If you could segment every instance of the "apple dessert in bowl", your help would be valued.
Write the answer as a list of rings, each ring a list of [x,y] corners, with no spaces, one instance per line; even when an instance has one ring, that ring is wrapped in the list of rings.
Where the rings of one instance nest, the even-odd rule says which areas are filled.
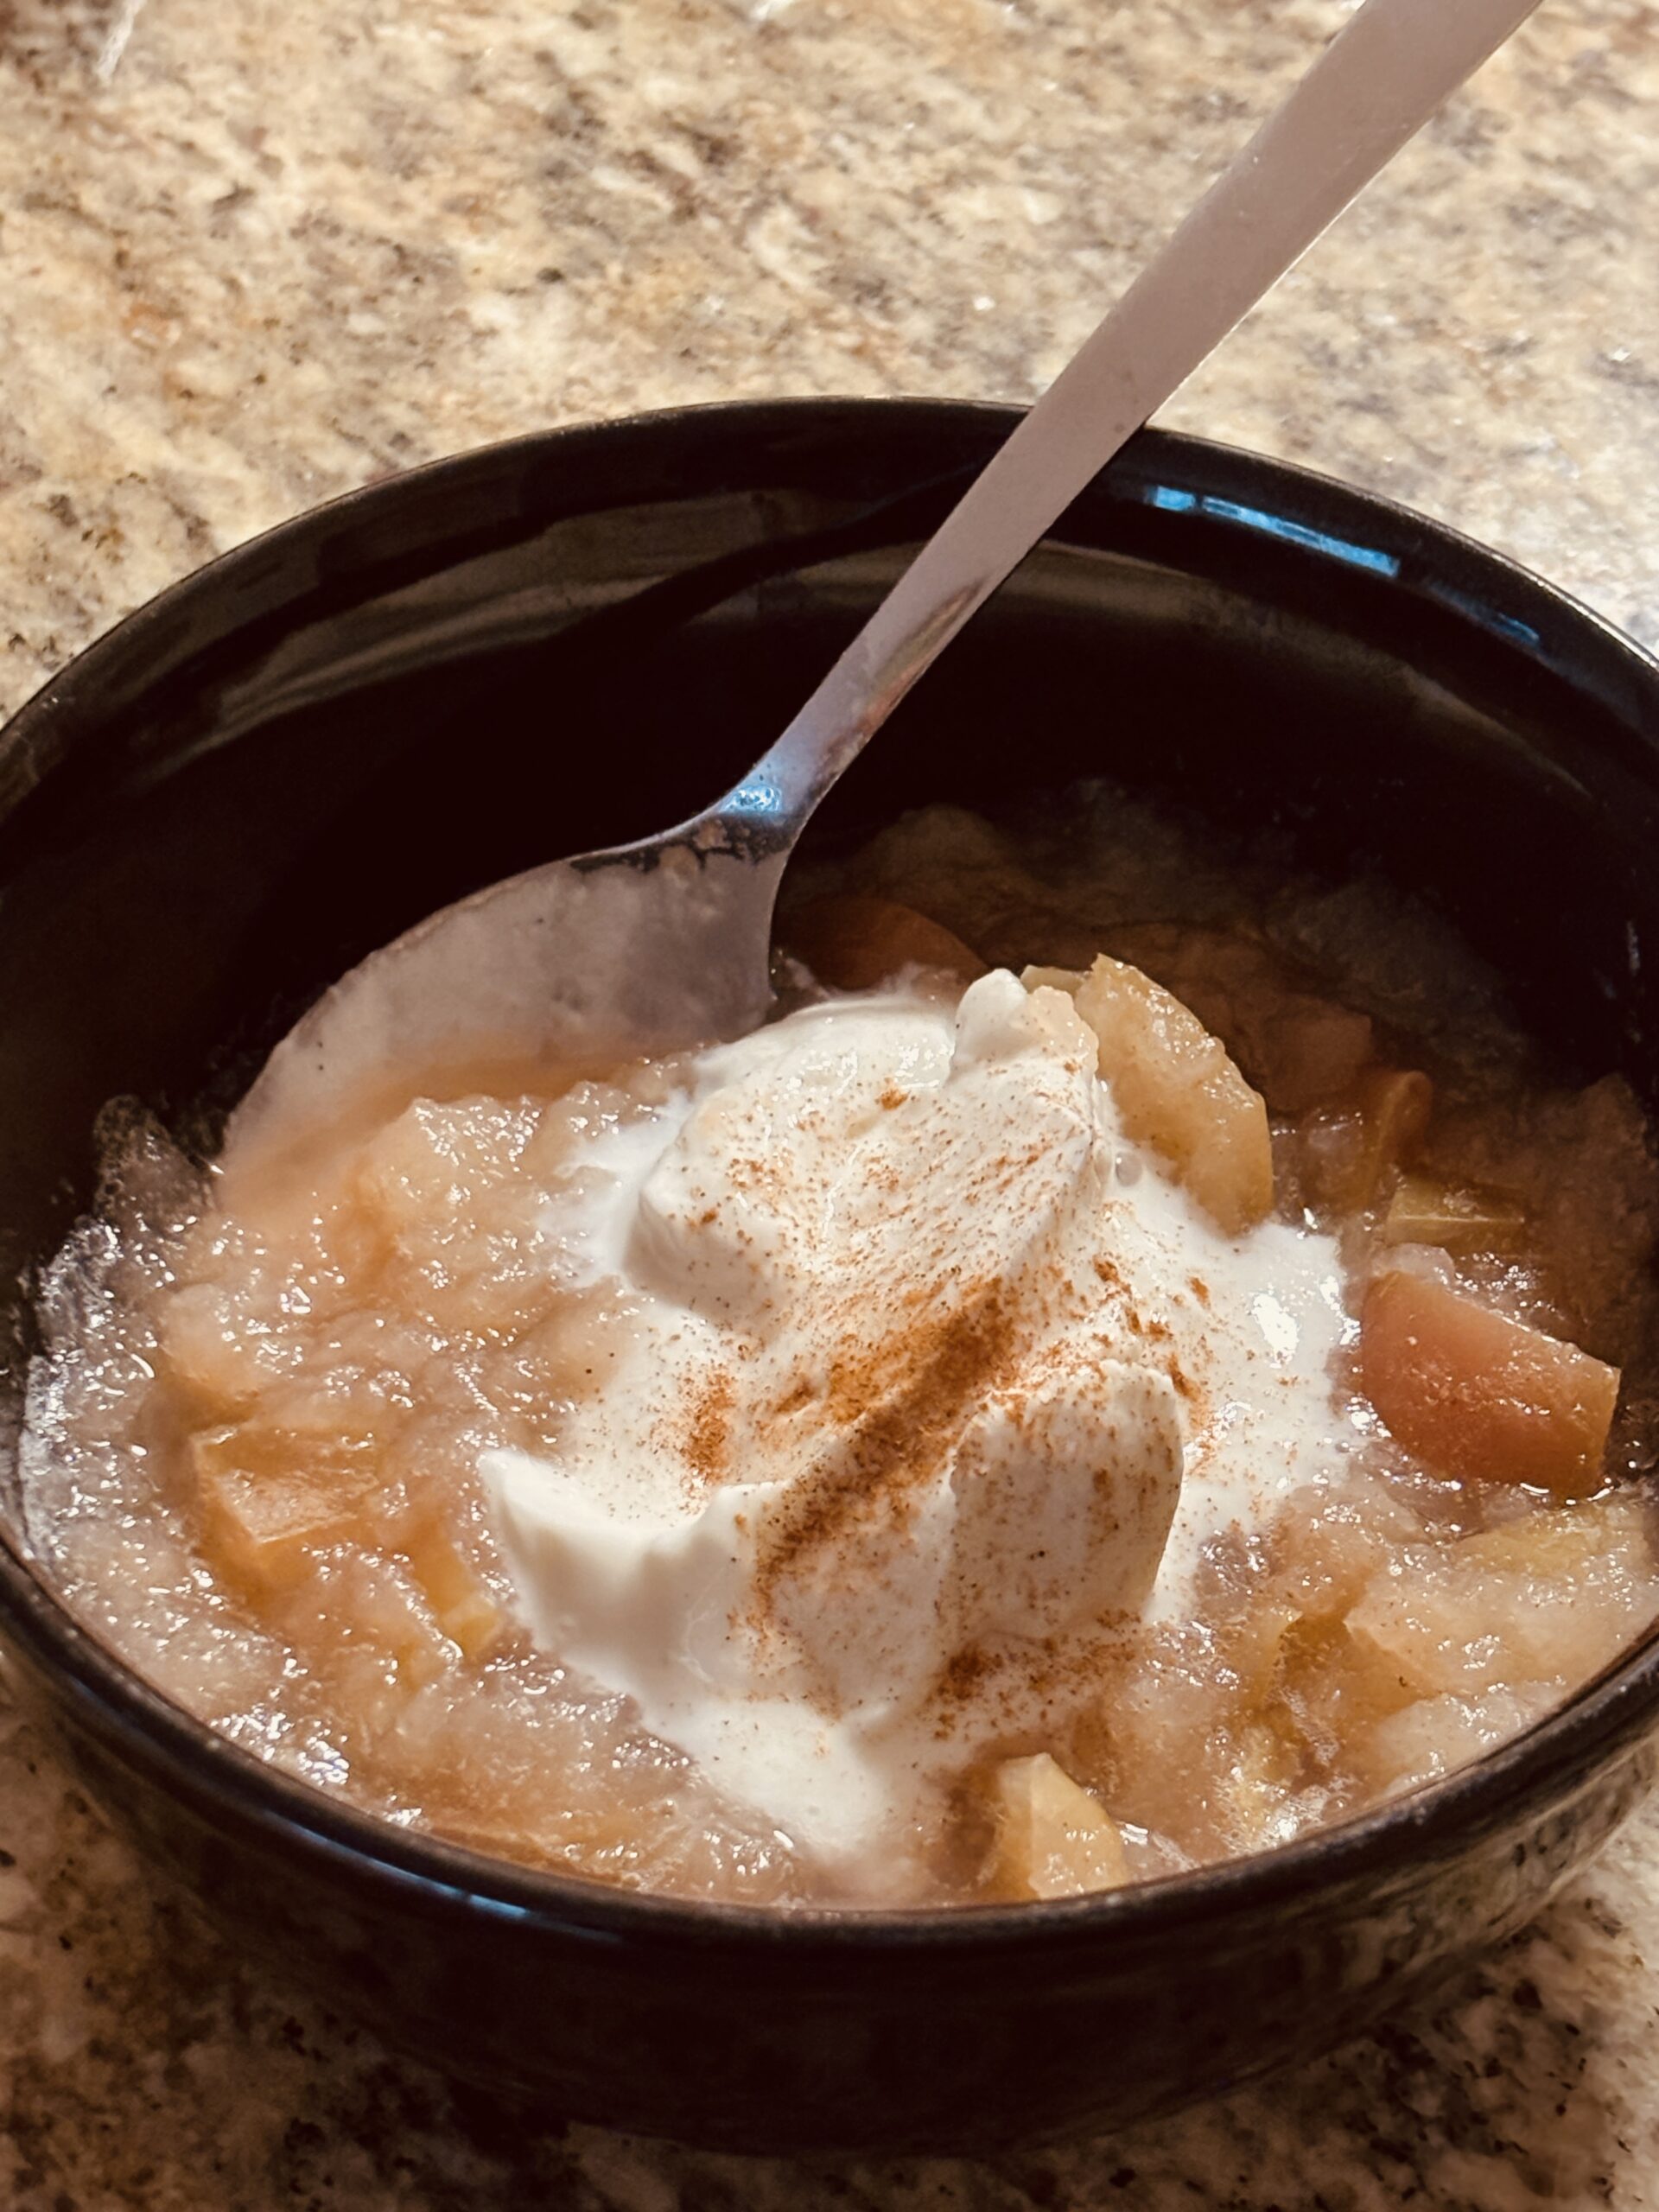
[[[851,405],[740,409],[530,441],[378,487],[228,558],[113,636],[20,720],[0,848],[2,1232],[29,1288],[15,1311],[17,1450],[0,1555],[0,1618],[18,1677],[93,1788],[230,1924],[441,2063],[594,2118],[744,2147],[998,2144],[1154,2110],[1334,2039],[1530,1910],[1635,1802],[1654,1766],[1655,1169],[1645,974],[1655,679],[1639,655],[1535,583],[1412,518],[1238,454],[1149,438],[1124,455],[858,764],[785,890],[772,1024],[671,1060],[454,1071],[283,1157],[219,1147],[215,1119],[298,1004],[359,953],[471,884],[672,817],[753,753],[903,555],[859,514],[899,485],[976,467],[1003,423],[993,410]],[[696,618],[584,658],[580,613],[709,561],[721,582]]]
[[[1467,953],[1381,898],[1260,878],[1116,790],[1076,791],[1022,829],[945,808],[905,817],[784,923],[785,1012],[754,1035],[669,1059],[429,1096],[276,1161],[230,1150],[206,1178],[142,1123],[112,1133],[105,1206],[49,1268],[22,1448],[26,1525],[67,1597],[146,1676],[236,1740],[368,1809],[511,1859],[723,1902],[914,1907],[1075,1894],[1280,1843],[1453,1768],[1535,1720],[1617,1656],[1659,1612],[1642,1455],[1653,1416],[1659,1166],[1628,1084],[1551,1089]]]

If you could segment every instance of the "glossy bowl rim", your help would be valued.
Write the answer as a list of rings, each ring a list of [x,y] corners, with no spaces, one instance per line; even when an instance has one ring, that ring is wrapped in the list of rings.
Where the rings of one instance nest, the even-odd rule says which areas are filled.
[[[1470,1764],[1351,1817],[1270,1848],[1108,1891],[1056,1900],[882,1909],[746,1904],[626,1889],[590,1877],[521,1867],[353,1807],[235,1744],[148,1682],[56,1597],[8,1528],[0,1526],[0,1618],[41,1669],[118,1738],[139,1738],[146,1755],[282,1852],[311,1852],[417,1895],[613,1944],[838,1956],[849,1952],[991,1955],[1159,1940],[1239,1914],[1313,1908],[1321,1892],[1401,1870],[1509,1824],[1517,1802],[1575,1780],[1647,1732],[1659,1718],[1659,1628],[1550,1713]],[[1650,695],[1659,745],[1659,660],[1601,615],[1507,556],[1406,506],[1302,467],[1186,435],[1143,430],[1106,473],[1107,488],[1156,474],[1208,483],[1211,513],[1243,523],[1289,518],[1291,541],[1328,560],[1367,546],[1393,552],[1396,588],[1456,575],[1482,588],[1452,594],[1458,611],[1524,655],[1529,630],[1537,661],[1598,702]],[[812,424],[874,430],[905,421],[1007,434],[1021,410],[986,402],[841,397],[721,402],[564,426],[485,444],[378,480],[285,519],[187,575],[123,618],[50,677],[0,731],[2,748],[29,747],[73,698],[97,695],[107,671],[200,593],[266,570],[272,552],[449,483],[600,449],[606,442],[721,439],[739,448]],[[1249,485],[1270,495],[1261,509],[1240,508],[1227,494]],[[1509,611],[1518,603],[1545,621],[1520,623]]]

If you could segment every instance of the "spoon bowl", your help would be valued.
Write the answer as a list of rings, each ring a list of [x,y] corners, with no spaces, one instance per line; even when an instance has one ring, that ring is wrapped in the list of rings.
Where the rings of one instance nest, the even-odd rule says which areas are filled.
[[[276,1165],[343,1121],[397,1110],[416,1077],[429,1090],[473,1085],[529,1065],[571,1068],[746,1033],[763,1021],[772,1001],[768,963],[773,907],[788,850],[719,808],[663,836],[536,868],[486,887],[420,923],[328,989],[277,1047],[233,1117],[226,1150],[238,1164]]]

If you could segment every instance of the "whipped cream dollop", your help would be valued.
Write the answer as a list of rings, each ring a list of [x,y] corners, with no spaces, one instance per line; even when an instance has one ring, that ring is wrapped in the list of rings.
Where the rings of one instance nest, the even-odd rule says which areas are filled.
[[[826,1001],[695,1058],[662,1103],[594,1134],[551,1229],[573,1279],[596,1296],[592,1388],[574,1395],[547,1457],[493,1450],[480,1461],[523,1606],[537,1636],[566,1662],[634,1699],[648,1728],[694,1757],[721,1789],[827,1859],[875,1865],[901,1851],[925,1793],[982,1750],[1025,1739],[1077,1694],[1090,1648],[1126,1615],[1183,1612],[1205,1541],[1234,1523],[1249,1528],[1328,1460],[1342,1422],[1328,1368],[1345,1319],[1334,1242],[1275,1222],[1225,1237],[1148,1153],[1125,1140],[1090,1031],[1067,995],[993,971],[952,1004],[918,986]]]

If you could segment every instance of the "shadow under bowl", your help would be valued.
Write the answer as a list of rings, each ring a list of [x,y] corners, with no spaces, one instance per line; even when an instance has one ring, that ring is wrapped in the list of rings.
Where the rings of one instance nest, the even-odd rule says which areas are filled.
[[[384,482],[276,530],[162,594],[56,677],[0,738],[0,1264],[14,1281],[52,1253],[96,1192],[95,1116],[124,1094],[201,1131],[321,985],[432,907],[521,866],[645,833],[694,810],[758,753],[1014,416],[990,407],[852,401],[723,407],[525,438]],[[67,1614],[30,1561],[12,1470],[0,1479],[0,1630],[17,1685],[99,1802],[235,1936],[416,2053],[556,2113],[742,2150],[987,2148],[1132,2120],[1335,2044],[1476,1948],[1522,1924],[1633,1807],[1654,1773],[1659,1649],[1646,1643],[1527,1734],[1440,1784],[1275,1852],[1117,1893],[1040,1905],[852,1916],[684,1904],[507,1866],[363,1815],[237,1750],[151,1690]],[[1497,557],[1399,509],[1240,452],[1149,434],[1129,447],[930,676],[838,790],[812,835],[830,841],[935,798],[994,809],[1016,794],[1103,773],[1268,840],[1287,864],[1335,877],[1378,868],[1444,911],[1510,981],[1519,1014],[1574,1074],[1623,1070],[1650,1104],[1657,1093],[1659,667],[1591,615]],[[5,1318],[10,1405],[32,1341],[26,1297]]]

